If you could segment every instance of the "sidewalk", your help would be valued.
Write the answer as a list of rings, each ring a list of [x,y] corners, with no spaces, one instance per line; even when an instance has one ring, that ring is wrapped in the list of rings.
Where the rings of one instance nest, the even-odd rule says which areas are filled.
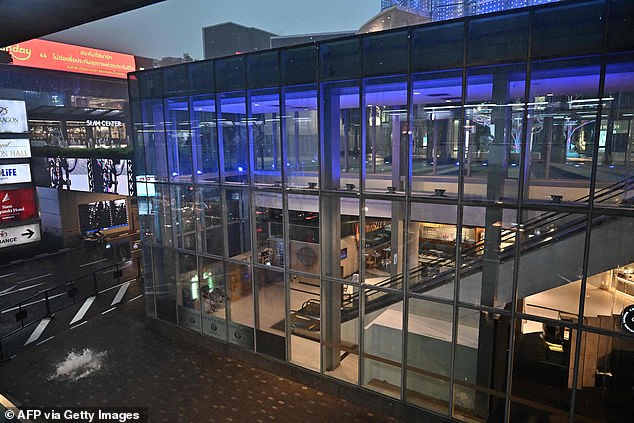
[[[204,346],[180,341],[155,327],[166,324],[144,317],[144,301],[128,302],[112,312],[95,317],[86,323],[38,346],[27,347],[11,361],[0,364],[0,392],[21,406],[98,407],[149,407],[149,422],[303,422],[396,422],[396,419],[373,412],[368,409],[256,368],[235,359],[218,355]],[[88,347],[104,358],[100,369],[75,381],[51,379],[57,364],[65,359],[70,351],[80,352]]]

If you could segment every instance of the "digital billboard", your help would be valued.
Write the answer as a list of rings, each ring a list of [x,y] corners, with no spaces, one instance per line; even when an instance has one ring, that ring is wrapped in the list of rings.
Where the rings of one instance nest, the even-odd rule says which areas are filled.
[[[4,223],[31,219],[38,217],[38,213],[35,200],[35,193],[33,188],[20,188],[22,189],[6,190],[0,190],[0,223]]]
[[[91,233],[100,230],[104,230],[128,225],[126,203],[126,199],[117,199],[119,200],[102,201],[85,204],[81,204],[78,206],[80,225],[80,231],[83,233]]]
[[[12,65],[23,66],[51,70],[73,72],[107,77],[126,78],[128,72],[135,71],[135,60],[133,55],[125,54],[85,47],[37,39],[35,39],[4,47],[0,47],[0,51],[6,51],[12,58]]]

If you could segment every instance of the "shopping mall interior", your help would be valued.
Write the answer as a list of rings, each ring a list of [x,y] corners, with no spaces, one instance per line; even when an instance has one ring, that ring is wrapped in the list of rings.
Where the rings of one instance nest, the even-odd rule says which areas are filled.
[[[200,62],[131,74],[129,79],[138,188],[148,315],[341,383],[439,415],[463,421],[626,422],[634,383],[634,335],[622,321],[634,299],[634,253],[629,239],[634,232],[634,44],[629,20],[634,14],[630,1],[604,0],[560,3]]]

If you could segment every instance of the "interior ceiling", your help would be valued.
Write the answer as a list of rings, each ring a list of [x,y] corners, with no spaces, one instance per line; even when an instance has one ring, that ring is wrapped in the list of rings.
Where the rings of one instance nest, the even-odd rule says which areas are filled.
[[[0,0],[0,46],[6,46],[50,34],[86,23],[163,1],[165,0],[62,0]]]

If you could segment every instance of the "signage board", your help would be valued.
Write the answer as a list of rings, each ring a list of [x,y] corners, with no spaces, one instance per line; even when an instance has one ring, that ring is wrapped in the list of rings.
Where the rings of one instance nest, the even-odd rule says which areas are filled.
[[[25,158],[31,158],[30,140],[28,139],[0,139],[0,159]]]
[[[86,120],[86,126],[93,127],[119,127],[123,126],[123,122],[118,120]]]
[[[38,39],[34,39],[5,47],[0,47],[0,51],[4,51],[10,54],[12,58],[12,65],[22,66],[61,71],[73,72],[107,77],[126,78],[128,72],[135,71],[135,60],[133,55],[119,53]]]
[[[0,190],[0,223],[4,223],[23,220],[26,220],[38,217],[37,209],[35,199],[35,194],[33,188],[20,188],[22,189],[8,190]]]
[[[10,247],[33,242],[40,241],[41,237],[40,227],[39,223],[32,224],[0,229],[0,248]]]
[[[0,133],[28,133],[28,125],[25,102],[24,101],[10,100],[0,100]]]
[[[0,184],[7,184],[26,183],[31,182],[30,164],[26,163],[24,164],[6,164],[0,165]]]

